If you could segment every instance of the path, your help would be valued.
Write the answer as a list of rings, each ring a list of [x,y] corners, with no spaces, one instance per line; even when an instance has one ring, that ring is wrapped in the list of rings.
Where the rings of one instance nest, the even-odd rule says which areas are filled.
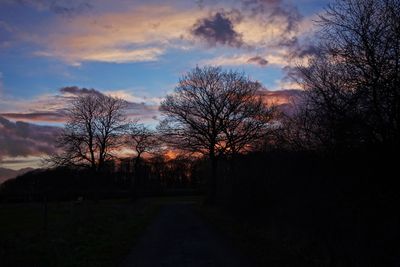
[[[159,214],[149,226],[140,239],[131,253],[122,265],[122,267],[146,267],[151,266],[180,267],[227,266],[231,267],[244,266],[242,267],[252,266],[238,251],[231,247],[230,243],[225,240],[205,223],[200,216],[197,215],[192,204],[188,203],[174,203],[163,206]]]

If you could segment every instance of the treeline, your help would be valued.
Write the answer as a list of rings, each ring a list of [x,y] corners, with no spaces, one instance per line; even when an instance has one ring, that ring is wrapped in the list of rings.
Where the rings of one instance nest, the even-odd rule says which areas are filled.
[[[161,155],[142,160],[138,164],[133,158],[107,161],[102,172],[93,172],[92,170],[61,166],[49,169],[38,169],[9,180],[2,184],[0,190],[0,202],[20,202],[33,201],[37,202],[48,201],[73,201],[90,199],[127,198],[149,196],[199,194],[204,192],[204,176],[201,172],[203,161],[180,156],[173,159]],[[134,189],[132,182],[133,175],[136,180]],[[135,173],[132,172],[135,167]]]

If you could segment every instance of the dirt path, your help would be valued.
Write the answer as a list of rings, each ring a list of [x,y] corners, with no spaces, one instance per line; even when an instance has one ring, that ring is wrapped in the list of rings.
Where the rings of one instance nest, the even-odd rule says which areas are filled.
[[[163,206],[159,214],[154,220],[143,234],[139,241],[125,261],[121,266],[126,267],[168,266],[180,267],[183,266],[193,267],[206,266],[227,266],[231,267],[242,266],[254,266],[244,257],[216,232],[212,229],[195,213],[193,205],[189,203],[174,203]]]

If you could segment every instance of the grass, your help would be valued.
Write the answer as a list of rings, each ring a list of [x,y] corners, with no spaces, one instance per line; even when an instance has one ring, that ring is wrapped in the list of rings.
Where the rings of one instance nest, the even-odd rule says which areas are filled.
[[[264,221],[258,221],[254,218],[247,218],[243,216],[234,215],[223,210],[222,208],[198,205],[197,209],[201,216],[218,230],[223,235],[242,251],[250,257],[254,258],[258,266],[291,266],[321,266],[325,264],[316,263],[315,259],[308,259],[302,251],[288,240],[281,239],[281,235],[273,225]]]
[[[118,200],[86,201],[79,203],[69,202],[51,203],[47,204],[47,221],[46,218],[45,205],[42,203],[0,204],[0,266],[6,267],[57,266],[65,267],[70,266],[78,267],[83,266],[88,267],[117,266],[133,246],[137,237],[156,214],[163,200],[157,199],[145,199],[133,204],[130,200]]]

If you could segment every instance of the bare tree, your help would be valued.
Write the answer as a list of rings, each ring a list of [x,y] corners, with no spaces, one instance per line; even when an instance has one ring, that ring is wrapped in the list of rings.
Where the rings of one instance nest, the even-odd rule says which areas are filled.
[[[223,71],[217,67],[207,67],[201,68],[197,67],[181,78],[173,94],[168,95],[161,105],[160,109],[165,116],[159,127],[160,131],[166,136],[169,143],[183,150],[199,153],[208,156],[211,164],[211,176],[209,180],[211,202],[215,201],[217,172],[217,156],[224,153],[237,153],[243,151],[262,135],[271,116],[271,111],[263,104],[258,92],[261,88],[260,83],[253,82],[240,73],[232,71]]]
[[[113,151],[119,147],[122,143],[120,138],[124,128],[126,127],[124,109],[126,104],[123,100],[105,95],[92,93],[80,96],[73,100],[67,111],[68,120],[62,133],[59,137],[57,143],[62,153],[53,156],[50,160],[54,165],[61,166],[70,166],[87,167],[95,171],[100,171],[104,168],[106,161],[110,160],[113,156]]]
[[[133,174],[131,178],[132,196],[134,199],[136,196],[136,192],[138,184],[139,174],[139,170],[143,155],[146,154],[150,154],[156,152],[160,149],[161,143],[155,131],[152,130],[142,124],[139,124],[135,122],[131,122],[128,128],[127,139],[127,143],[133,150],[135,154],[133,161]]]
[[[275,116],[275,107],[271,106],[267,107],[257,92],[260,90],[260,84],[248,81],[249,82],[241,82],[237,83],[237,75],[232,77],[232,84],[227,86],[233,91],[227,93],[229,96],[224,108],[222,120],[223,129],[222,129],[225,145],[225,152],[232,155],[242,152],[256,149],[271,130],[271,123]]]
[[[160,140],[157,135],[156,132],[150,129],[143,124],[131,123],[129,127],[128,138],[128,143],[133,149],[135,153],[135,159],[140,160],[144,153],[151,153],[159,149],[160,144],[161,146]]]
[[[313,123],[308,125],[308,130],[315,131],[316,137],[326,144],[336,146],[350,146],[368,144],[384,144],[388,146],[399,145],[400,135],[399,123],[400,119],[400,0],[336,0],[320,18],[321,34],[320,53],[311,60],[309,66],[299,66],[300,80],[306,91],[306,104],[303,110]]]

